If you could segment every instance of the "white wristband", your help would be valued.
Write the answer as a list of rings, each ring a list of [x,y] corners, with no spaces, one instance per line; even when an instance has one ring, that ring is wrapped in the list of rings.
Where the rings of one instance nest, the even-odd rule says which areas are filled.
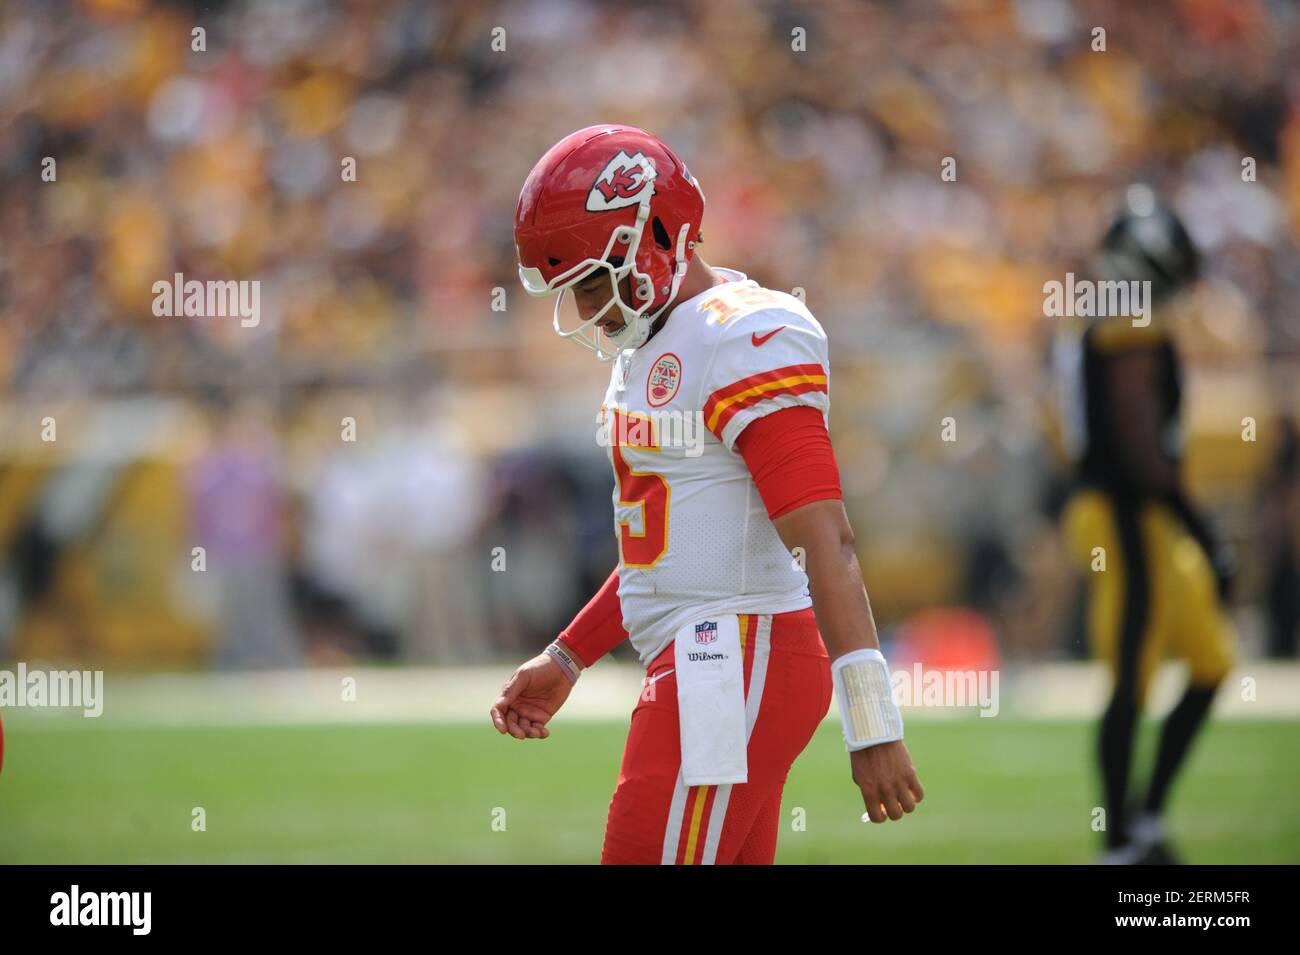
[[[890,672],[884,657],[878,649],[860,649],[839,657],[832,663],[832,679],[841,714],[844,739],[848,750],[853,751],[903,738],[903,721],[897,705],[893,698]]]
[[[545,648],[545,652],[559,665],[562,671],[571,684],[576,684],[580,672],[571,655],[566,652],[557,642],[553,642]]]

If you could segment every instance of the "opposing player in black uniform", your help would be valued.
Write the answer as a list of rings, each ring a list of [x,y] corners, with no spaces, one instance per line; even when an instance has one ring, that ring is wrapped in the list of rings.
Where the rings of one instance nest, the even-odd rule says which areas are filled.
[[[1089,320],[1078,356],[1080,445],[1076,465],[1076,488],[1066,508],[1064,524],[1071,552],[1087,581],[1086,625],[1092,652],[1107,662],[1114,678],[1113,694],[1100,723],[1099,752],[1106,816],[1104,863],[1173,862],[1162,817],[1172,783],[1209,711],[1217,688],[1232,667],[1234,638],[1224,605],[1228,581],[1227,564],[1207,525],[1188,500],[1181,477],[1181,365],[1163,305],[1198,276],[1198,254],[1182,222],[1147,187],[1135,186],[1128,191],[1123,209],[1101,242],[1094,266],[1097,279],[1150,282],[1150,322],[1116,317]],[[1135,731],[1153,674],[1164,655],[1180,656],[1189,667],[1189,683],[1164,723],[1153,773],[1145,793],[1130,803],[1130,769]]]

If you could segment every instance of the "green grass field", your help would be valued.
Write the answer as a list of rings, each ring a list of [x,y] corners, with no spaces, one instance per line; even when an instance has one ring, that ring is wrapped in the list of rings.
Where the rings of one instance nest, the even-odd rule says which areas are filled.
[[[499,737],[486,725],[377,725],[195,729],[112,728],[70,721],[9,732],[0,784],[0,861],[85,863],[236,862],[365,862],[582,863],[595,861],[626,729],[621,723],[579,723],[557,726],[551,740],[522,742]],[[778,863],[1090,862],[1098,842],[1088,825],[1095,799],[1091,765],[1092,726],[1079,722],[968,719],[913,722],[908,738],[929,797],[905,823],[865,826],[836,728],[828,723],[797,762],[786,789]],[[1172,823],[1188,862],[1300,862],[1300,723],[1238,720],[1212,723],[1174,797]],[[207,831],[191,831],[191,809],[206,809]],[[806,830],[790,830],[795,806],[806,810]],[[496,808],[505,810],[504,832],[492,828]]]

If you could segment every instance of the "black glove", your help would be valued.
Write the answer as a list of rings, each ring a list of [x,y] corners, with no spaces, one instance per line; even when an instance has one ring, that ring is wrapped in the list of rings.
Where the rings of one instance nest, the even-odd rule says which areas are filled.
[[[1195,540],[1199,543],[1207,557],[1215,574],[1220,601],[1227,606],[1230,600],[1238,570],[1238,564],[1234,550],[1231,546],[1218,540],[1213,533],[1208,523],[1187,499],[1181,489],[1167,496],[1167,503],[1183,522]]]

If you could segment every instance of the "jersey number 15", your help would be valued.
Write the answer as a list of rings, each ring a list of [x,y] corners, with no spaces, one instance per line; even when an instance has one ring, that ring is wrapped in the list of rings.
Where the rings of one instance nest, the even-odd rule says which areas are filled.
[[[612,409],[610,450],[616,477],[620,507],[639,506],[641,513],[641,532],[633,531],[632,522],[616,515],[622,565],[626,567],[652,568],[667,552],[667,532],[671,489],[661,474],[633,470],[624,455],[624,449],[659,452],[660,448],[655,431],[655,422],[645,415]]]

